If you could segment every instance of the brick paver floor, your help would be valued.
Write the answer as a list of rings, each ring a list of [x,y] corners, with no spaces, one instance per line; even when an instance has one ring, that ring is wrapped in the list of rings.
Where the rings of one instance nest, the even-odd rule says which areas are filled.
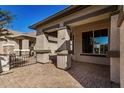
[[[61,88],[65,87],[63,88],[70,87],[82,87],[80,83],[75,79],[67,72],[63,70],[57,69],[54,64],[43,64],[35,63],[37,64],[27,65],[29,66],[20,67],[10,70],[10,72],[8,72],[8,73],[4,75],[4,74],[0,76],[0,87],[10,87],[14,88],[12,87],[27,88],[31,88],[29,87],[33,88],[42,87],[48,88],[50,87],[50,88],[54,87],[56,88],[63,87]]]
[[[60,87],[64,88],[71,87],[77,88],[78,87],[86,87],[90,88],[99,87],[112,87],[110,81],[110,70],[109,66],[99,65],[86,63],[80,62],[72,62],[72,68],[66,71],[56,68],[56,66],[55,65],[50,63],[51,64],[46,64],[34,63],[21,67],[15,68],[11,70],[7,73],[0,75],[0,87],[11,87],[28,88],[35,88],[39,87],[52,88],[56,88]]]
[[[90,88],[106,88],[115,87],[119,87],[119,85],[117,84],[111,83],[110,80],[110,66],[102,65],[93,64],[89,63],[81,62],[72,62],[72,66],[71,69],[68,70],[68,73],[74,77],[79,83],[80,81],[80,83],[83,87]]]

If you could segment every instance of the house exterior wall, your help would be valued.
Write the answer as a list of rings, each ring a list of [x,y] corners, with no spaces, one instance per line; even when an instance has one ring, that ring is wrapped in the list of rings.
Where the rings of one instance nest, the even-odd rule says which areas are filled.
[[[124,87],[124,20],[120,28],[120,84],[123,89]]]
[[[108,61],[110,61],[109,58],[105,57],[101,57],[89,56],[79,55],[82,54],[82,32],[87,32],[88,31],[100,29],[107,28],[109,29],[110,27],[110,21],[111,20],[108,19],[100,21],[87,24],[75,27],[72,28],[73,33],[74,37],[74,51],[73,60],[82,62],[86,62],[93,63],[102,64],[109,65],[110,62]]]
[[[22,49],[29,49],[29,40],[25,39],[23,39],[22,42]]]
[[[0,54],[1,54],[5,53],[3,51],[3,44],[7,43],[5,42],[7,41],[0,41]]]
[[[49,50],[52,51],[48,54],[52,55],[56,55],[55,52],[57,49],[57,43],[49,42],[46,35],[43,33],[39,35],[37,35],[36,39],[35,50]]]
[[[67,47],[67,42],[70,41],[70,36],[69,29],[68,31],[65,27],[65,29],[62,29],[58,31],[58,39],[57,50],[60,51],[65,50],[69,50],[69,47]]]
[[[57,48],[58,46],[57,53],[57,66],[58,68],[66,70],[70,68],[71,66],[71,55],[69,54],[70,46],[70,42],[69,44],[70,40],[70,30],[66,29],[68,28],[62,28],[64,29],[60,29],[58,32],[58,41]]]
[[[49,42],[49,48],[51,51],[51,55],[56,55],[55,51],[57,50],[57,43],[53,43]]]
[[[19,40],[12,40],[8,39],[8,43],[16,45],[14,47],[15,49],[19,49]]]
[[[89,56],[80,55],[82,52],[82,32],[87,31],[93,30],[96,29],[106,28],[110,29],[110,13],[107,13],[103,14],[99,15],[101,16],[90,17],[92,18],[85,19],[85,23],[84,20],[82,20],[83,22],[78,23],[80,22],[75,23],[76,25],[77,26],[73,26],[73,24],[69,26],[72,28],[72,29],[74,33],[75,39],[75,44],[74,42],[75,46],[75,52],[73,56],[73,59],[77,61],[86,62],[101,64],[109,65],[110,63],[110,58],[108,57],[109,58],[105,57],[101,57]],[[72,19],[85,15],[90,14],[88,13],[93,13],[99,10],[104,9],[110,6],[106,5],[102,5],[100,6],[91,6],[84,9],[76,12],[67,16],[64,17],[48,23],[37,27],[36,29],[38,33],[42,33],[43,29],[54,25],[59,24],[60,26],[64,26],[64,22],[65,22]],[[95,22],[99,20],[103,20],[104,21],[99,22]],[[92,23],[90,22],[94,22],[94,23],[87,25],[85,25],[85,24]],[[82,25],[79,23],[84,23],[84,25],[84,27],[83,25]],[[104,19],[108,18],[108,20],[104,20]],[[41,46],[40,43],[39,46]]]
[[[43,32],[42,34],[41,34],[36,37],[36,41],[35,50],[49,50],[49,43],[47,39],[47,38]]]
[[[39,26],[36,28],[37,32],[37,37],[36,42],[37,40],[35,48],[37,49],[41,49],[41,47],[45,46],[44,50],[45,49],[53,49],[54,46],[52,47],[53,46],[48,47],[48,46],[52,44],[52,45],[55,45],[56,48],[56,45],[51,43],[50,44],[46,38],[45,42],[40,43],[41,41],[41,36],[43,33],[44,28],[45,28],[58,24],[61,26],[64,26],[64,22],[72,19],[75,18],[82,16],[87,14],[92,13],[99,10],[104,9],[110,6],[106,5],[102,5],[100,6],[91,6],[84,9],[76,12],[67,16],[64,17],[56,20],[54,21],[52,21],[46,24]],[[94,63],[96,61],[96,57],[91,57],[94,59]],[[108,59],[104,58],[102,59],[105,59],[104,62],[106,60],[108,64]],[[99,60],[102,58],[97,57],[98,61]],[[87,56],[85,56],[86,60],[88,58],[86,57],[90,58]],[[80,60],[84,57],[83,56],[82,56]],[[102,19],[102,16],[98,17],[100,18],[101,17]],[[98,18],[94,18],[95,20]],[[44,38],[43,36],[42,38]],[[79,40],[78,42],[80,42]]]
[[[4,50],[3,45],[8,44],[13,44],[14,45],[14,49],[19,49],[19,44],[18,40],[15,40],[7,39],[7,41],[0,41],[0,54],[4,54]]]
[[[120,51],[120,34],[119,27],[117,25],[118,18],[118,14],[111,16],[111,25],[110,40],[110,51]],[[112,82],[120,83],[120,58],[118,57],[110,57],[110,78]]]

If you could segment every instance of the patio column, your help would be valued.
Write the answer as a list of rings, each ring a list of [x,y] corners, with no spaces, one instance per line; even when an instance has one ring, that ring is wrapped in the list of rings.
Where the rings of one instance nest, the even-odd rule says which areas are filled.
[[[25,55],[29,56],[29,51],[30,53],[29,46],[29,40],[27,39],[23,39],[22,42],[22,46],[21,55]]]
[[[111,24],[110,39],[110,79],[111,81],[116,83],[120,83],[120,60],[119,56],[120,46],[120,41],[119,43],[120,39],[120,34],[119,29],[117,25],[118,18],[118,14],[111,16]]]
[[[120,87],[124,88],[124,5],[123,8],[123,12],[120,14],[122,15],[121,18],[120,33]]]
[[[57,48],[58,46],[57,53],[57,66],[58,68],[66,70],[66,69],[70,68],[71,64],[71,56],[69,52],[70,50],[70,30],[66,28],[68,27],[62,27],[62,28],[58,30],[58,41]]]
[[[49,60],[49,56],[50,50],[49,49],[49,45],[46,35],[42,32],[41,34],[36,37],[36,44],[35,48],[36,54],[36,61],[40,63],[46,63],[51,62]]]
[[[29,49],[29,40],[27,39],[23,39],[22,42],[22,49]]]
[[[120,28],[120,81],[121,87],[123,87],[124,89],[124,20]]]

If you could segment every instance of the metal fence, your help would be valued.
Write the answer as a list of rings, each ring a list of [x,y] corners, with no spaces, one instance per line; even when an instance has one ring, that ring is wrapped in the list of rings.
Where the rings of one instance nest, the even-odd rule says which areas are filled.
[[[27,63],[29,56],[25,55],[20,56],[13,53],[9,55],[9,61],[10,69],[17,67],[21,67],[25,65]]]

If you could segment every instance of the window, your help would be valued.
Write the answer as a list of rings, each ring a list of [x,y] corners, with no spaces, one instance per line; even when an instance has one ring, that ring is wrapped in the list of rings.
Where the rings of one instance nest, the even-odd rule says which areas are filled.
[[[93,33],[90,31],[91,32],[86,32],[82,33],[82,37],[83,51],[85,53],[93,53],[93,42],[92,41],[93,37]]]
[[[72,35],[72,45],[71,43],[72,48],[72,52],[74,55],[74,35]]]
[[[102,29],[98,30],[86,32],[83,32],[82,35],[82,51],[83,53],[87,53],[102,54],[106,54],[108,50],[108,29]]]

